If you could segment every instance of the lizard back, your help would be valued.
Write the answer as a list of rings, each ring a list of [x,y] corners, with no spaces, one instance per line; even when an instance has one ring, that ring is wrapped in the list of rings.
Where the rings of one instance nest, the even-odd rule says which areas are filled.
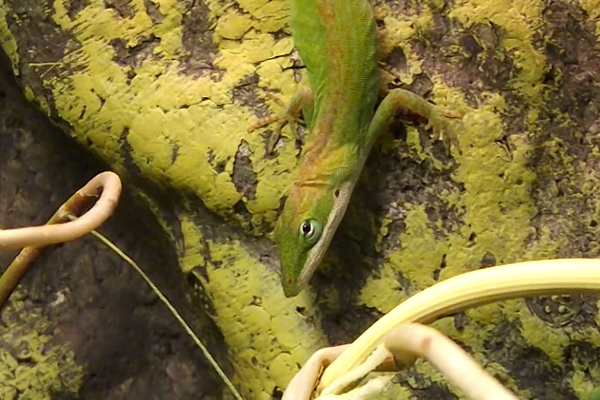
[[[308,72],[310,85],[315,101],[311,130],[324,118],[330,121],[332,139],[339,143],[351,141],[360,145],[362,133],[367,129],[373,114],[378,94],[378,86],[375,21],[371,7],[367,0],[291,0],[291,25],[295,46]]]

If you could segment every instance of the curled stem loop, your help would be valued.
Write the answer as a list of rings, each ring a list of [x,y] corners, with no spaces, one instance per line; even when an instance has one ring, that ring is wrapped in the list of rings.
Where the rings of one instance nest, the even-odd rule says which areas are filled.
[[[44,247],[51,245],[75,240],[96,229],[111,216],[119,201],[122,188],[121,180],[115,173],[106,171],[97,175],[68,199],[54,214],[45,225],[12,229],[0,230],[0,250],[10,250],[23,248],[0,278],[0,310],[5,305],[6,301],[27,272],[32,263]],[[72,219],[88,207],[91,200],[97,200],[93,207],[78,218]]]

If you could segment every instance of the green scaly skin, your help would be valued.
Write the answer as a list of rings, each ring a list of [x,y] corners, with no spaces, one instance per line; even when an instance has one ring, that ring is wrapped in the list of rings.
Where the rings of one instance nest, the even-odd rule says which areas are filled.
[[[591,392],[585,397],[583,398],[586,400],[600,400],[600,388],[594,388],[592,392]]]
[[[458,148],[458,143],[446,119],[459,117],[433,105],[421,97],[403,89],[396,89],[390,92],[375,111],[379,93],[376,26],[370,3],[365,0],[291,0],[291,27],[295,46],[307,70],[310,88],[301,87],[293,97],[283,115],[270,121],[277,123],[268,146],[269,153],[278,139],[282,127],[288,122],[292,127],[301,110],[310,134],[304,146],[297,178],[289,192],[282,212],[275,226],[275,241],[279,251],[283,289],[286,297],[294,297],[303,290],[322,259],[343,217],[356,182],[372,147],[398,108],[403,108],[426,118],[436,134],[451,141]]]

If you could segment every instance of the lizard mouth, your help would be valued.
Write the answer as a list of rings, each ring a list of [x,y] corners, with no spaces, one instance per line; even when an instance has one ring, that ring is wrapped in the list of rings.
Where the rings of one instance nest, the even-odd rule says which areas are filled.
[[[285,297],[289,298],[296,297],[301,291],[301,286],[297,284],[295,284],[291,279],[289,280],[284,280],[283,283],[283,290]]]

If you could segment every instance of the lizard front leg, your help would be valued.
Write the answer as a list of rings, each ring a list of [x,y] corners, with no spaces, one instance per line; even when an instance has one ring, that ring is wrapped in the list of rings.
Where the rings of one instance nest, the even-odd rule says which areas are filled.
[[[385,128],[397,110],[403,108],[415,114],[428,119],[427,129],[432,128],[436,136],[441,139],[449,151],[451,146],[454,146],[459,153],[461,152],[459,141],[456,134],[450,125],[449,118],[462,118],[461,114],[450,111],[435,105],[429,102],[423,98],[409,91],[402,89],[394,89],[385,97],[377,109],[369,127],[368,136],[369,143],[373,143]]]
[[[248,132],[250,133],[258,129],[275,123],[273,132],[268,139],[266,149],[266,154],[271,154],[281,134],[282,128],[287,124],[289,124],[293,134],[296,139],[301,140],[296,123],[301,122],[300,115],[301,111],[306,125],[310,127],[313,113],[314,101],[313,95],[309,87],[301,86],[293,96],[287,106],[284,106],[280,99],[273,95],[268,95],[285,109],[281,113],[273,115],[260,119],[254,124],[248,128]]]

